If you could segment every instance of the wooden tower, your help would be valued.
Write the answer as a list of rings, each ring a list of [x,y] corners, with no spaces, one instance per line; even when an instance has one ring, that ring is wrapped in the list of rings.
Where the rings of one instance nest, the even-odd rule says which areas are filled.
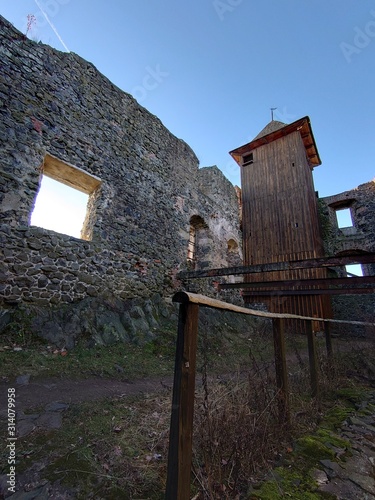
[[[253,141],[229,152],[241,168],[243,245],[244,266],[251,265],[324,257],[323,242],[320,234],[317,201],[312,175],[313,168],[321,164],[308,116],[288,125],[272,120]],[[318,295],[270,296],[272,297],[254,296],[255,291],[247,293],[244,289],[244,299],[246,303],[265,303],[271,312],[291,313],[312,317],[329,317],[329,301]],[[326,271],[322,269],[303,269],[303,270],[272,272],[246,276],[244,281],[261,281],[296,280],[296,291],[298,288],[298,280],[310,278],[326,278]],[[315,325],[317,330],[322,325]]]

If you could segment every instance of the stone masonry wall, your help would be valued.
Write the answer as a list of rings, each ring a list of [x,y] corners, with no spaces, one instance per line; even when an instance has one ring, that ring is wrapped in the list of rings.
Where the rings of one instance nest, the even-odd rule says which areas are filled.
[[[23,311],[29,319],[30,330],[57,344],[73,347],[79,336],[90,334],[98,343],[149,337],[172,310],[166,302],[180,287],[242,304],[240,293],[218,293],[214,278],[181,283],[177,278],[178,271],[186,267],[189,236],[192,221],[200,220],[201,227],[197,240],[197,269],[241,265],[242,257],[238,196],[234,187],[215,166],[200,168],[197,157],[188,145],[165,128],[159,119],[137,103],[133,97],[115,86],[92,65],[75,54],[60,52],[48,46],[30,41],[0,16],[0,333]],[[82,240],[29,224],[43,174],[47,167],[47,158],[56,158],[79,176],[81,171],[100,180],[90,194]],[[375,180],[353,190],[320,200],[320,216],[327,256],[350,251],[375,251]],[[348,296],[333,300],[335,316],[339,318],[373,320],[375,307],[373,298]],[[346,205],[350,206],[355,227],[347,229],[338,229],[335,210]],[[375,275],[375,265],[364,266],[364,274]]]
[[[228,240],[235,239],[240,246],[238,207],[235,189],[216,167],[199,168],[197,157],[187,144],[170,133],[157,118],[137,103],[133,97],[117,88],[91,64],[72,53],[62,53],[48,46],[29,41],[0,16],[0,238],[1,246],[0,283],[0,303],[6,308],[18,305],[53,307],[76,303],[88,298],[113,297],[117,300],[149,299],[155,296],[170,297],[181,285],[176,278],[177,271],[186,266],[190,221],[192,215],[198,215],[207,223],[209,243],[205,263],[211,266],[226,265]],[[46,154],[100,179],[100,186],[90,195],[87,225],[88,239],[79,239],[30,225],[30,218],[41,181]]]
[[[348,252],[375,252],[375,180],[363,184],[352,190],[320,199],[320,213],[326,251],[327,255],[344,255]],[[333,296],[332,301],[334,318],[341,319],[375,322],[375,295],[346,295],[344,296]],[[336,211],[341,208],[349,208],[352,216],[353,226],[345,228],[338,228]],[[363,274],[369,276],[375,276],[375,264],[362,265]],[[362,335],[365,328],[360,327],[355,330]],[[353,327],[346,327],[347,331],[353,332]],[[338,269],[338,273],[343,275],[343,270]]]
[[[233,186],[216,167],[199,168],[198,159],[189,146],[166,129],[159,119],[137,103],[133,97],[117,88],[91,64],[72,53],[62,53],[48,46],[30,41],[0,17],[0,303],[0,333],[16,323],[21,329],[37,333],[50,342],[71,348],[79,337],[89,335],[97,342],[149,338],[162,323],[175,316],[166,301],[182,285],[176,278],[177,272],[186,266],[191,216],[199,216],[207,225],[204,264],[213,267],[226,265],[228,241],[234,239],[240,247],[240,237],[237,196]],[[51,157],[73,167],[75,173],[82,171],[100,180],[100,185],[90,194],[85,225],[86,239],[79,239],[29,224],[47,159]],[[216,294],[213,281],[205,280],[204,293]]]
[[[347,251],[357,250],[365,252],[375,252],[375,180],[363,184],[352,190],[320,199],[323,215],[324,235],[326,251],[329,255],[333,255]],[[353,227],[343,228],[339,229],[336,215],[336,211],[342,208],[349,208],[350,210],[353,222]]]

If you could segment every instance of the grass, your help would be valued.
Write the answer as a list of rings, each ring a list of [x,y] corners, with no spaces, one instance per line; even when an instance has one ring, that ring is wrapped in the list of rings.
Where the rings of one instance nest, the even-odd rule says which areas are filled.
[[[110,346],[98,346],[87,348],[81,345],[72,351],[67,352],[41,347],[26,347],[21,351],[7,350],[0,352],[0,363],[2,367],[2,376],[12,378],[27,373],[34,377],[85,378],[99,376],[97,377],[114,378],[123,380],[162,375],[173,373],[173,360],[171,356],[160,354],[156,354],[147,346],[121,345],[117,344]]]
[[[88,348],[83,340],[71,351],[59,350],[25,334],[15,336],[14,331],[11,335],[3,336],[0,342],[0,363],[2,367],[2,376],[9,379],[27,373],[33,377],[86,378],[97,376],[125,380],[173,374],[176,336],[176,330],[167,329],[157,332],[153,340],[142,345],[120,343],[108,346],[96,345]],[[254,351],[257,357],[264,356],[264,349],[268,350],[267,358],[271,355],[272,347],[260,329],[258,340],[253,334],[251,339],[248,333],[238,333],[229,329],[224,335],[207,334],[199,337],[200,346],[197,356],[197,365],[202,367],[203,361],[202,354],[205,350],[209,358],[209,368],[212,373],[232,372],[247,367],[249,363],[249,350]]]
[[[121,499],[146,498],[152,500],[161,498],[165,487],[165,476],[170,407],[170,394],[166,392],[153,396],[144,395],[134,398],[115,398],[102,401],[72,405],[64,414],[62,429],[50,432],[35,432],[17,442],[17,473],[22,474],[32,462],[38,463],[42,476],[52,482],[59,481],[63,487],[77,492],[75,498],[106,498]],[[6,452],[0,457],[6,462]]]
[[[264,499],[290,498],[312,500],[319,498],[310,472],[323,458],[335,459],[335,447],[349,451],[349,444],[339,436],[337,430],[345,419],[356,410],[367,396],[371,373],[373,345],[366,344],[360,348],[360,342],[344,343],[344,349],[339,349],[340,342],[335,339],[335,365],[328,373],[323,339],[317,341],[320,366],[321,400],[311,400],[310,393],[306,339],[302,336],[287,337],[292,422],[290,428],[280,423],[275,385],[272,332],[264,326],[257,331],[241,334],[228,333],[220,337],[208,331],[203,331],[199,340],[197,386],[195,406],[192,495],[196,500],[253,498]],[[166,474],[171,395],[169,391],[162,390],[157,394],[126,398],[115,398],[71,405],[63,415],[63,428],[52,432],[36,431],[17,442],[17,470],[20,475],[33,464],[39,464],[41,477],[70,490],[74,498],[159,500],[164,497]],[[22,346],[22,351],[3,350],[0,354],[3,374],[10,377],[28,372],[35,377],[56,376],[74,378],[99,377],[130,379],[173,373],[175,331],[160,332],[153,342],[142,346],[122,345],[86,347],[82,345],[64,355],[40,344]],[[3,452],[0,459],[6,472],[6,456]],[[365,406],[363,412],[372,410]]]

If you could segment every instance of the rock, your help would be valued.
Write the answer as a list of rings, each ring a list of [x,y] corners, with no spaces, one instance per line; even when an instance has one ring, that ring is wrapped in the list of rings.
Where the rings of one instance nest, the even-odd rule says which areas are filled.
[[[21,438],[26,436],[33,432],[36,427],[34,421],[30,420],[22,420],[17,423],[17,436]]]
[[[374,495],[373,496],[374,499],[375,497],[375,482],[373,477],[371,477],[370,473],[364,475],[364,474],[351,473],[350,475],[350,479],[353,483],[357,485],[368,494]]]
[[[2,475],[0,475],[0,498],[5,498],[5,495],[8,491],[8,487],[9,485],[7,484],[8,478],[6,474]]]
[[[45,406],[45,410],[48,412],[61,412],[66,410],[69,408],[69,404],[64,403],[60,402],[53,402],[51,403],[50,403]]]
[[[330,479],[331,479],[338,476],[339,477],[346,477],[346,474],[344,469],[336,462],[327,459],[325,460],[320,460],[320,463],[323,465],[326,470],[326,472]]]
[[[47,500],[50,498],[49,493],[49,483],[45,484],[45,485],[28,492],[23,491],[19,491],[9,497],[8,496],[9,500]]]
[[[43,429],[58,429],[61,427],[62,423],[62,418],[61,413],[57,412],[47,412],[43,414],[35,421],[36,426],[37,426]]]
[[[318,469],[314,469],[312,472],[312,477],[319,487],[320,486],[329,482],[329,480],[325,472]]]
[[[342,480],[338,478],[333,481],[323,485],[318,488],[319,492],[330,494],[335,498],[342,500],[362,500],[366,499],[364,495],[364,491],[360,487],[349,481]],[[368,500],[372,499],[371,497],[367,497]]]
[[[30,378],[30,374],[27,374],[19,376],[16,379],[16,384],[21,386],[26,385],[30,384],[29,383]]]

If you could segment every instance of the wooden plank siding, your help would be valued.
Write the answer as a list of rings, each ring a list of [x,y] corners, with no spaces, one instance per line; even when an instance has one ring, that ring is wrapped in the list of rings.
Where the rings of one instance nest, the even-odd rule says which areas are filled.
[[[322,257],[324,253],[317,213],[317,201],[312,176],[312,170],[307,159],[306,150],[300,132],[296,130],[272,142],[260,146],[253,150],[253,163],[241,167],[244,266],[276,262],[284,262]],[[247,296],[244,290],[244,299],[246,303],[265,302],[271,312],[290,313],[315,317],[330,317],[330,299],[314,295],[310,296],[266,297]],[[278,271],[265,274],[245,275],[244,280],[253,282],[326,278],[328,272],[324,269],[304,269],[302,270]]]

